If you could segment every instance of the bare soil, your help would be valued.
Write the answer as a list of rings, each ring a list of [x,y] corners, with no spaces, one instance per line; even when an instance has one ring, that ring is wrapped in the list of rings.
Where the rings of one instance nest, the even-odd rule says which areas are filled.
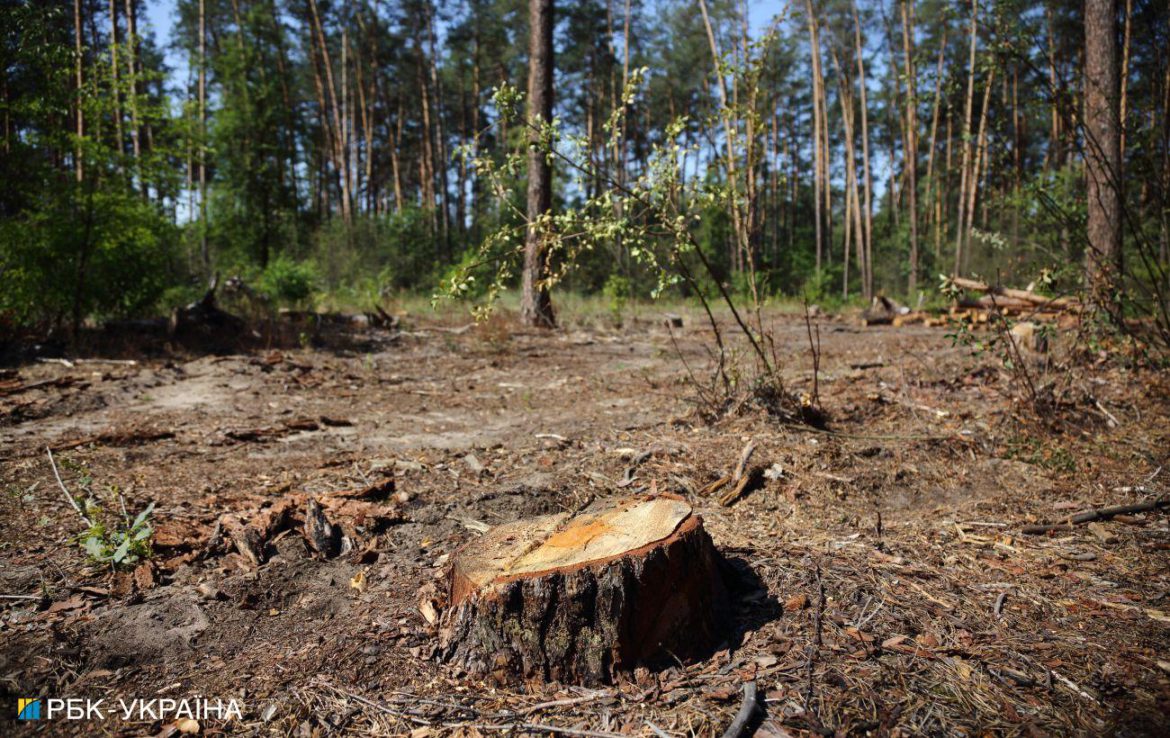
[[[830,419],[828,432],[782,424],[758,410],[704,422],[696,412],[687,364],[701,378],[710,370],[710,333],[692,313],[672,336],[653,312],[618,328],[585,320],[556,332],[519,331],[507,318],[468,329],[423,316],[400,332],[355,327],[323,346],[202,357],[172,351],[126,364],[28,362],[0,376],[0,595],[30,597],[0,599],[0,687],[7,721],[17,696],[236,698],[245,706],[242,721],[203,721],[202,732],[311,736],[335,734],[487,735],[560,729],[571,734],[720,735],[739,707],[742,684],[755,680],[768,714],[756,735],[1062,734],[1153,735],[1170,731],[1170,532],[1165,511],[1152,511],[1040,536],[1021,535],[1024,524],[1061,520],[1076,511],[1165,495],[1170,469],[1168,377],[1103,360],[1045,374],[1078,400],[1037,420],[999,357],[952,345],[943,328],[861,326],[849,317],[821,318],[820,400]],[[472,678],[436,661],[431,606],[450,555],[488,526],[525,516],[576,509],[589,500],[652,490],[682,494],[692,502],[733,571],[735,628],[707,659],[636,672],[605,690],[550,684],[504,684]],[[120,516],[119,491],[131,516],[154,501],[155,557],[131,573],[89,563],[74,539],[85,527],[56,484],[45,448],[53,448],[66,485],[79,496],[87,485],[108,515]],[[334,558],[318,555],[293,524],[275,533],[259,567],[214,535],[224,513],[258,521],[286,504],[296,517],[307,497],[340,501],[331,514],[356,547]],[[788,389],[812,395],[812,362],[803,318],[777,314],[773,319]],[[732,468],[749,440],[768,476],[728,507],[700,491]],[[96,734],[171,735],[172,722],[107,720],[84,726]],[[4,729],[73,735],[79,724],[43,721]]]

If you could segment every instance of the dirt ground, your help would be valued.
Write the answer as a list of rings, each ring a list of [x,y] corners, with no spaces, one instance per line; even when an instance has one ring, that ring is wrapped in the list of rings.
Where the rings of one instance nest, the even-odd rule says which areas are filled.
[[[405,321],[410,330],[353,329],[323,346],[205,356],[176,353],[126,363],[29,361],[0,374],[0,669],[4,733],[174,735],[172,720],[12,723],[16,697],[204,697],[240,700],[242,719],[201,721],[202,734],[325,735],[336,734],[493,735],[558,731],[568,735],[721,735],[740,706],[742,684],[755,680],[768,715],[755,735],[1164,735],[1170,732],[1170,527],[1163,509],[1042,535],[1024,535],[1020,528],[1087,509],[1164,497],[1170,472],[1168,377],[1102,361],[1061,379],[1081,400],[1038,423],[1021,405],[1010,373],[993,354],[954,346],[943,328],[861,326],[850,316],[819,319],[821,354],[817,387],[831,432],[784,425],[756,410],[706,422],[697,415],[682,356],[698,376],[708,371],[710,334],[691,313],[672,338],[656,312],[646,311],[619,329],[602,320],[577,320],[558,332],[521,331],[504,318],[472,329],[425,315]],[[733,570],[735,630],[707,660],[630,674],[612,686],[501,685],[470,677],[434,660],[435,628],[420,605],[454,551],[492,524],[652,489],[686,495]],[[154,558],[124,573],[90,563],[74,538],[86,528],[55,481],[47,446],[75,496],[88,489],[108,515],[121,516],[119,493],[131,517],[153,502]],[[246,522],[296,515],[310,495],[345,529],[355,548],[331,559],[313,553],[295,525],[276,530],[257,566],[224,540],[216,524],[226,513]],[[812,361],[802,317],[772,316],[789,389],[812,394]],[[767,477],[729,507],[700,491],[731,468],[749,440]]]

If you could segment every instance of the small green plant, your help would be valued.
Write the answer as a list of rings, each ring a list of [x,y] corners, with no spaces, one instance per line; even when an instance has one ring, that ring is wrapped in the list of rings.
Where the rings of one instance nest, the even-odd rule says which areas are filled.
[[[47,452],[56,480],[70,505],[78,514],[88,527],[75,539],[93,562],[117,568],[132,566],[153,555],[151,544],[153,528],[149,520],[155,506],[153,501],[132,520],[127,512],[124,499],[119,489],[113,486],[108,487],[110,495],[115,496],[121,509],[121,520],[110,524],[106,521],[113,516],[106,513],[98,503],[93,493],[93,477],[86,466],[62,459],[62,466],[77,474],[76,483],[84,495],[75,497],[64,484],[51,451]]]
[[[603,286],[603,293],[607,300],[609,312],[615,324],[621,327],[624,310],[632,293],[630,279],[617,274],[611,274]]]
[[[102,511],[95,505],[87,501],[87,517],[92,521],[90,527],[78,537],[78,541],[93,562],[117,567],[133,565],[152,555],[151,540],[154,532],[149,519],[154,508],[154,503],[149,504],[132,522],[126,517],[123,525],[117,525],[111,528],[101,521]]]

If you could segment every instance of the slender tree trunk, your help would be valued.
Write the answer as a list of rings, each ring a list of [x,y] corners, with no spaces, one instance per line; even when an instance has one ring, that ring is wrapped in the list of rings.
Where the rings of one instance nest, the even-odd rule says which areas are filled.
[[[341,189],[341,211],[343,220],[348,226],[351,222],[351,210],[352,198],[348,158],[346,152],[342,115],[329,52],[319,14],[316,0],[309,0],[313,29],[324,69],[325,86],[332,114],[335,164],[339,169]]]
[[[1023,117],[1020,112],[1019,99],[1019,65],[1015,64],[1013,68],[1012,85],[1012,114],[1013,136],[1012,150],[1013,156],[1013,175],[1012,192],[1017,201],[1012,210],[1012,246],[1018,246],[1019,242],[1020,208],[1018,203],[1022,188],[1023,170]]]
[[[554,63],[553,54],[554,0],[529,0],[529,43],[528,118],[529,136],[527,202],[527,226],[522,279],[521,321],[528,326],[555,327],[555,317],[546,280],[549,274],[546,234],[551,225],[547,220],[552,208],[551,169],[540,131],[552,121]]]
[[[431,218],[432,233],[437,237],[442,232],[438,214],[434,170],[434,134],[428,81],[424,73],[425,61],[421,42],[416,40],[417,54],[417,75],[419,88],[421,92],[422,136],[419,161],[423,203]],[[442,259],[441,248],[436,237],[436,257]]]
[[[199,0],[199,77],[198,86],[199,130],[199,150],[198,154],[199,170],[199,193],[201,253],[205,275],[211,275],[211,261],[207,235],[206,138],[207,134],[206,117],[206,23],[205,0]]]
[[[937,266],[940,254],[940,243],[938,222],[939,216],[935,202],[939,189],[934,168],[937,146],[937,139],[938,127],[942,104],[941,99],[942,85],[947,37],[947,29],[944,24],[941,38],[935,77],[935,85],[932,108],[930,136],[926,177],[927,186],[926,195],[926,207],[934,211],[933,216],[928,220],[934,224],[934,249],[935,265]]]
[[[949,206],[952,185],[951,174],[953,167],[953,121],[952,110],[948,106],[946,114],[945,153],[944,159],[945,165],[941,174],[940,185],[936,198],[936,261],[941,267],[942,259],[941,250],[944,237],[948,230],[949,220]]]
[[[1085,265],[1089,296],[1095,308],[1118,317],[1119,297],[1115,291],[1121,289],[1122,259],[1121,195],[1123,181],[1119,124],[1119,57],[1117,46],[1116,0],[1085,0],[1085,159],[1087,180],[1088,242]]]
[[[907,185],[909,193],[908,201],[910,234],[910,244],[908,286],[908,296],[913,299],[917,290],[917,277],[919,268],[918,235],[917,179],[918,157],[917,86],[915,56],[915,51],[913,10],[909,0],[903,0],[901,6],[904,69],[907,82],[906,121],[906,141],[907,147],[904,153],[904,164],[908,177]]]
[[[864,282],[863,227],[858,189],[858,177],[856,169],[856,148],[854,130],[856,116],[853,103],[852,82],[845,68],[841,64],[835,49],[830,45],[831,58],[837,71],[839,98],[845,135],[846,194],[844,218],[843,271],[843,297],[848,298],[848,284],[850,248],[855,233],[858,246],[858,264],[863,273],[862,281]]]
[[[478,0],[472,1],[473,24],[472,97],[471,119],[472,137],[472,155],[477,158],[479,154],[480,112],[481,84],[480,77],[481,73],[480,58],[479,9]],[[472,241],[477,244],[480,240],[481,199],[478,174],[474,167],[470,170],[471,190]],[[592,155],[592,145],[589,151]]]
[[[443,259],[450,260],[450,216],[448,206],[449,189],[448,170],[448,161],[443,119],[443,88],[438,72],[438,63],[434,25],[434,9],[428,3],[426,19],[429,51],[429,69],[431,86],[433,93],[435,141],[437,156],[432,158],[432,165],[437,168],[439,184],[439,199],[437,204],[440,209],[440,224],[442,241],[444,250]]]
[[[873,291],[872,256],[873,228],[873,214],[872,197],[873,187],[870,161],[867,89],[866,73],[859,15],[856,0],[851,0],[851,8],[854,26],[854,37],[860,95],[861,133],[864,210],[864,238],[859,240],[862,247],[859,263],[862,270],[863,288],[863,295],[867,301],[872,297]]]
[[[83,86],[83,53],[81,0],[74,0],[74,39],[76,102],[75,107],[76,111],[75,120],[77,142],[75,146],[74,160],[75,178],[79,184],[84,180],[84,156],[82,143],[84,135]]]
[[[1046,32],[1048,49],[1049,95],[1051,101],[1050,110],[1050,130],[1048,146],[1045,156],[1046,166],[1057,169],[1063,165],[1063,157],[1061,153],[1061,118],[1059,109],[1062,93],[1057,70],[1057,56],[1056,33],[1054,13],[1051,4],[1046,3]]]
[[[986,159],[987,124],[990,95],[992,89],[996,68],[992,67],[989,71],[985,85],[981,109],[979,130],[975,137],[973,159],[968,183],[967,202],[967,211],[965,221],[967,231],[973,227],[975,217],[978,192]],[[970,245],[968,241],[963,256],[964,272],[970,261]]]
[[[138,90],[137,59],[138,46],[137,23],[137,4],[135,0],[125,0],[125,7],[127,28],[126,39],[128,105],[130,113],[131,127],[130,131],[135,171],[141,183],[140,160],[141,156],[140,127],[137,102]]]
[[[731,215],[736,244],[736,251],[732,253],[732,264],[734,269],[739,256],[748,248],[749,239],[744,222],[744,214],[739,205],[738,178],[738,153],[736,142],[738,135],[738,122],[732,118],[731,108],[734,104],[728,93],[726,81],[719,67],[721,58],[705,0],[700,0],[700,7],[712,57],[716,68],[717,89],[721,105],[720,114],[725,136],[727,177],[731,198]]]
[[[814,152],[814,199],[815,267],[817,275],[821,272],[826,235],[823,233],[822,192],[829,184],[823,179],[825,152],[823,151],[822,126],[821,89],[823,85],[823,77],[820,71],[819,41],[817,30],[817,20],[812,0],[806,0],[806,16],[809,33],[813,80],[813,130]]]
[[[967,190],[970,183],[970,165],[972,158],[972,146],[970,142],[973,112],[978,20],[978,0],[971,0],[971,20],[969,38],[969,55],[968,74],[962,137],[962,159],[960,175],[960,185],[957,229],[953,275],[960,275],[966,238],[966,229],[970,226],[964,220],[964,204],[967,198]]]
[[[1123,37],[1122,57],[1120,77],[1120,103],[1119,107],[1120,135],[1120,154],[1124,162],[1126,144],[1128,107],[1128,87],[1130,62],[1133,7],[1133,0],[1125,0],[1124,32]]]
[[[392,173],[396,213],[401,213],[403,209],[403,190],[400,166],[400,155],[404,115],[403,104],[400,96],[398,103],[393,139],[390,145]]]
[[[123,114],[121,104],[121,77],[118,60],[118,13],[116,0],[109,0],[110,26],[110,38],[109,43],[112,87],[113,113],[115,127],[117,159],[119,172],[122,168],[121,159],[124,152],[124,145]]]

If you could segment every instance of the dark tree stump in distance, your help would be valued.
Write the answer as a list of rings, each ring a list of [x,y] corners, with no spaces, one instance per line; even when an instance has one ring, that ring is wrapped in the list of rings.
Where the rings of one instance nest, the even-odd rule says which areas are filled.
[[[498,526],[454,555],[449,575],[449,598],[440,623],[440,656],[476,675],[491,674],[502,682],[520,679],[583,684],[610,683],[618,671],[703,656],[728,639],[730,622],[728,600],[721,574],[721,557],[688,502],[670,494],[619,500],[570,518],[568,514],[543,516]]]

